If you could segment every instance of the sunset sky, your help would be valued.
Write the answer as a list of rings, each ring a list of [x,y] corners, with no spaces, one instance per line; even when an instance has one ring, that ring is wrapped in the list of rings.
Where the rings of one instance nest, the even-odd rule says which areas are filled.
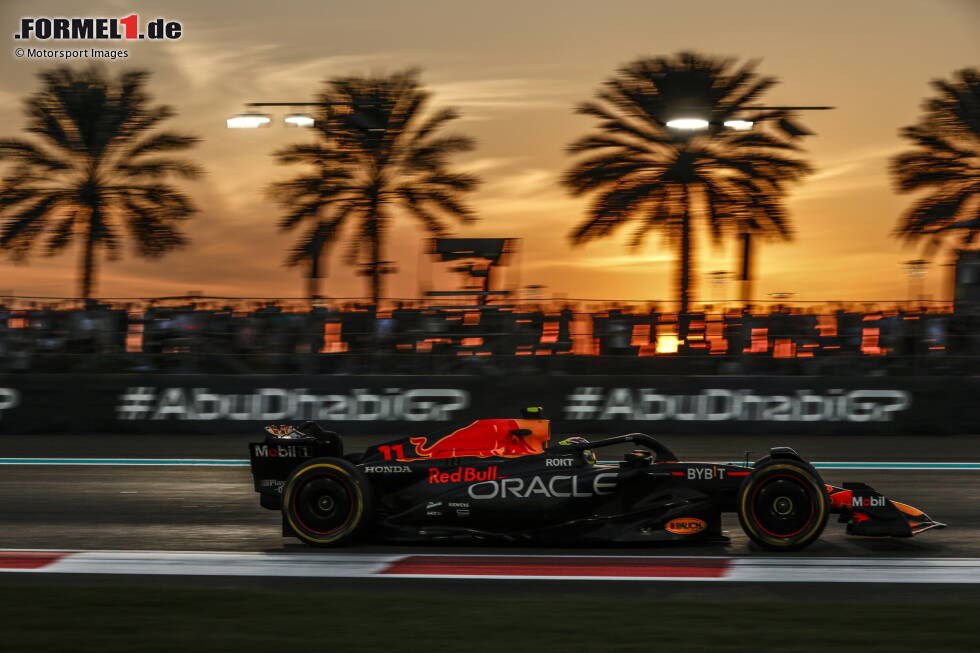
[[[641,55],[665,55],[684,49],[762,61],[758,71],[782,81],[766,98],[768,104],[833,105],[837,110],[805,114],[805,123],[818,134],[804,141],[817,172],[794,190],[788,202],[796,233],[795,242],[761,247],[756,296],[788,291],[805,300],[905,299],[907,286],[900,262],[920,255],[889,235],[910,197],[895,195],[887,169],[890,157],[905,148],[897,130],[915,121],[931,80],[968,66],[980,66],[980,0],[848,0],[554,1],[515,0],[277,1],[59,2],[4,0],[0,3],[0,33],[7,32],[8,54],[0,60],[0,137],[21,136],[21,99],[37,88],[35,74],[54,63],[15,59],[13,34],[22,16],[161,16],[182,21],[186,35],[177,42],[47,44],[43,47],[122,47],[131,50],[125,62],[106,63],[110,69],[137,68],[152,71],[150,92],[179,111],[168,127],[204,138],[190,154],[208,170],[201,182],[181,182],[202,210],[186,227],[193,245],[156,262],[130,257],[102,264],[97,293],[105,297],[173,295],[192,290],[227,296],[303,296],[302,271],[281,266],[294,236],[276,231],[279,209],[264,195],[267,184],[295,172],[275,166],[269,153],[304,136],[294,129],[226,130],[223,121],[249,101],[311,100],[326,77],[419,67],[437,105],[457,106],[464,114],[452,130],[475,137],[478,149],[458,159],[461,166],[486,179],[472,200],[481,222],[457,230],[457,235],[522,237],[521,280],[573,298],[672,299],[674,254],[653,237],[639,253],[629,254],[621,237],[572,249],[566,235],[582,216],[587,200],[570,197],[557,181],[570,160],[563,148],[591,128],[593,120],[572,114],[574,105],[589,98],[617,67]],[[34,257],[26,267],[0,259],[0,294],[68,296],[75,293],[78,250],[54,258]],[[388,278],[388,296],[416,296],[418,289],[417,261],[423,235],[407,220],[392,232],[387,256],[398,262],[399,273]],[[337,260],[331,260],[323,291],[332,296],[364,295],[366,283]],[[715,249],[701,232],[700,272],[734,269],[734,242]],[[930,269],[927,293],[945,300],[948,255],[940,254]],[[700,297],[708,300],[711,290],[702,282]]]

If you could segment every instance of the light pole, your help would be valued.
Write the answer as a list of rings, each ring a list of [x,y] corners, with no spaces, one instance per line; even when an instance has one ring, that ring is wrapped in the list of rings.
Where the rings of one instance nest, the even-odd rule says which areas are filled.
[[[369,117],[357,114],[360,108],[374,108],[379,105],[373,103],[357,104],[350,102],[250,102],[245,104],[246,112],[232,116],[226,120],[226,127],[231,128],[250,128],[269,127],[272,123],[272,117],[268,114],[258,110],[267,107],[285,107],[296,109],[303,107],[333,107],[337,106],[350,107],[355,120],[359,118],[367,131],[384,131],[384,129],[371,121]],[[295,111],[285,116],[283,120],[284,124],[289,127],[314,127],[317,120],[311,114]]]
[[[908,278],[908,288],[907,305],[909,310],[913,310],[916,299],[921,300],[925,277],[927,273],[929,262],[923,259],[914,259],[903,262],[902,264]]]
[[[720,304],[723,308],[727,303],[728,283],[732,277],[732,273],[728,271],[718,270],[709,273],[710,283],[712,290],[712,302]]]
[[[706,130],[713,125],[717,127],[719,123],[704,118],[703,113],[717,111],[718,107],[687,107],[678,111],[676,116],[666,121],[666,126],[672,129],[684,131],[701,131]],[[829,106],[746,106],[726,110],[729,114],[759,111],[799,111],[830,110],[836,108]],[[720,123],[724,127],[737,131],[744,131],[751,130],[754,125],[754,121],[736,118],[727,118]]]
[[[531,284],[525,286],[524,300],[535,301],[542,300],[544,297],[544,290],[546,286],[539,284]]]
[[[797,294],[794,292],[784,292],[774,292],[768,293],[770,297],[776,300],[788,300]]]

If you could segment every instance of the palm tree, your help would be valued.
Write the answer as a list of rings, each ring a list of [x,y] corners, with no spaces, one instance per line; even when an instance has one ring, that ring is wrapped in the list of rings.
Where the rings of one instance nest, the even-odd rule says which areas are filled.
[[[0,248],[8,250],[16,261],[25,261],[38,241],[45,238],[45,253],[52,256],[74,242],[81,242],[79,296],[88,299],[93,295],[99,250],[116,259],[126,230],[140,257],[157,258],[187,242],[177,224],[196,211],[188,198],[164,180],[171,176],[193,179],[201,173],[197,165],[170,155],[195,145],[196,137],[153,129],[176,113],[168,105],[153,105],[146,89],[147,72],[127,72],[109,78],[102,69],[94,66],[83,70],[62,67],[40,73],[41,89],[27,99],[25,109],[28,120],[26,131],[34,135],[36,140],[0,139],[0,158],[13,164],[0,183]]]
[[[597,101],[581,104],[576,112],[600,119],[598,130],[574,142],[567,150],[574,155],[584,155],[565,173],[564,182],[575,195],[593,195],[588,216],[570,234],[573,245],[608,236],[627,222],[634,227],[628,246],[636,251],[651,231],[659,231],[678,251],[677,295],[680,315],[688,314],[694,264],[694,220],[701,219],[716,244],[729,233],[768,233],[788,240],[791,231],[783,201],[786,183],[798,180],[811,169],[804,161],[786,154],[799,149],[791,140],[809,133],[782,110],[745,111],[777,81],[757,74],[753,61],[739,67],[730,59],[683,52],[672,56],[639,59],[621,68],[597,94]],[[693,111],[711,121],[705,132],[681,132],[666,127],[667,121]],[[752,131],[735,131],[721,126],[724,121],[737,118],[754,122]]]
[[[279,224],[284,231],[306,224],[306,230],[287,261],[287,265],[310,261],[310,296],[315,297],[323,249],[348,233],[346,259],[349,264],[359,264],[370,281],[370,294],[376,306],[382,295],[382,278],[390,269],[384,254],[387,236],[393,218],[403,216],[414,218],[433,236],[447,235],[446,217],[469,223],[476,218],[462,199],[463,194],[474,189],[479,180],[473,175],[450,171],[447,160],[450,155],[473,149],[472,139],[456,135],[443,135],[440,129],[460,115],[450,107],[429,113],[425,111],[431,94],[421,89],[417,71],[411,70],[388,75],[364,77],[350,76],[329,80],[318,100],[328,105],[318,111],[314,128],[317,142],[289,146],[274,154],[280,164],[305,164],[309,169],[295,178],[271,185],[271,194],[288,211]]]
[[[959,243],[964,246],[971,245],[980,230],[980,69],[964,69],[954,73],[952,81],[936,80],[931,83],[939,95],[926,100],[923,107],[925,112],[916,125],[905,127],[900,133],[916,148],[897,155],[890,166],[899,191],[905,193],[927,191],[926,195],[915,202],[899,221],[896,231],[898,237],[910,242],[928,238],[928,250],[934,250],[941,243],[943,235],[952,230],[960,231]]]

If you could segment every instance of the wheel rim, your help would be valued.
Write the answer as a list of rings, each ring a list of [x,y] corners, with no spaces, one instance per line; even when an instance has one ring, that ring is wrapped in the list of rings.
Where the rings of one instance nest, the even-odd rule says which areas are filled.
[[[354,513],[354,503],[353,496],[348,483],[328,475],[319,475],[302,483],[295,491],[292,512],[297,523],[306,531],[319,535],[329,535],[339,532],[349,524]]]
[[[816,514],[815,496],[813,490],[805,480],[791,474],[777,474],[760,481],[754,490],[750,502],[751,517],[759,529],[769,536],[782,539],[792,538],[807,530],[814,521]]]

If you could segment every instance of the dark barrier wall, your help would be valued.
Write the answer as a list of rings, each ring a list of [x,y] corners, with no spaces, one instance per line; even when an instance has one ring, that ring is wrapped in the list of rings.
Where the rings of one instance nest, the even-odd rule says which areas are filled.
[[[557,432],[591,434],[637,431],[652,433],[905,434],[980,433],[980,378],[878,378],[591,376],[539,376],[511,377],[461,376],[338,376],[52,375],[0,375],[0,433],[238,433],[258,430],[265,424],[314,419],[341,433],[391,435],[439,433],[477,418],[518,416],[523,405],[543,405]]]

